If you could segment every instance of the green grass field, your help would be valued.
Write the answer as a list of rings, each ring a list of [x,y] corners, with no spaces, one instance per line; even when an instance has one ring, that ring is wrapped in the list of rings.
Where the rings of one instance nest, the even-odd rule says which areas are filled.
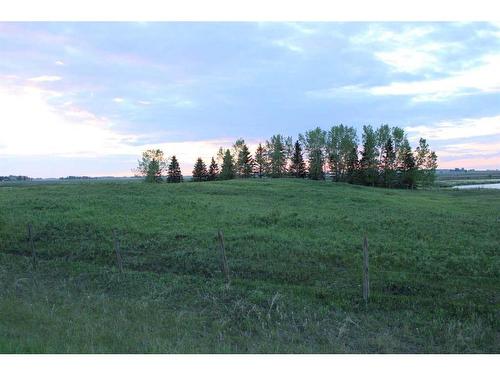
[[[323,182],[285,179],[151,185],[140,182],[103,182],[0,185],[0,353],[308,353],[315,352],[338,353],[499,353],[500,217],[500,191],[417,191],[389,190]],[[369,241],[371,298],[367,307],[362,298],[362,243],[365,232]],[[219,227],[224,232],[226,251],[232,280],[229,288],[225,286],[216,234]],[[35,271],[32,267],[26,224],[32,223],[38,260]],[[117,268],[112,233],[117,228],[124,262],[124,273]]]

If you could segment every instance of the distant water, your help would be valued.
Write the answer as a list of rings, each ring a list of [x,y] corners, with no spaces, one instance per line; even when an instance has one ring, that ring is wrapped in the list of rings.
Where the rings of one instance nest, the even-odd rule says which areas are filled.
[[[455,186],[452,188],[459,189],[482,189],[486,188],[489,189],[500,189],[500,183],[494,183],[492,184],[485,184],[465,185]]]

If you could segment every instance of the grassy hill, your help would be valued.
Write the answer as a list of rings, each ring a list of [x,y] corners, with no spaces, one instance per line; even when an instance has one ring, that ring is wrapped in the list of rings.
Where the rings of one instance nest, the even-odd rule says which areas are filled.
[[[37,184],[26,183],[0,187],[0,352],[99,352],[131,353],[140,352],[292,352],[296,353],[323,352],[335,353],[368,352],[499,352],[499,309],[500,191],[413,191],[389,190],[324,182],[283,179],[151,185],[138,182],[101,182]],[[366,308],[362,298],[362,243],[365,232],[369,241],[371,300]],[[226,252],[232,280],[229,288],[225,286],[216,234],[219,227],[224,232]],[[32,223],[38,260],[36,270],[32,269],[26,224]],[[117,230],[124,263],[124,273],[118,272],[112,230]]]

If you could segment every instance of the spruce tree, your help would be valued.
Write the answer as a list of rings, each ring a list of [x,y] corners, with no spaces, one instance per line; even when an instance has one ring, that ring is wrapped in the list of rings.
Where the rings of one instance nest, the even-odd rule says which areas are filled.
[[[305,164],[302,153],[302,149],[300,145],[299,141],[296,141],[294,147],[294,151],[291,159],[290,172],[291,175],[298,178],[305,178],[307,173]]]
[[[256,150],[255,157],[255,161],[256,171],[260,179],[265,173],[266,175],[268,161],[267,160],[266,150],[262,145],[260,142]]]
[[[199,182],[200,181],[206,181],[207,179],[208,173],[205,164],[201,158],[198,158],[196,162],[192,173],[193,179],[193,181]]]
[[[219,169],[218,165],[213,157],[212,156],[210,167],[209,165],[208,178],[206,178],[210,181],[212,181],[216,180],[219,176]]]
[[[287,155],[287,146],[285,137],[279,134],[272,136],[270,140],[266,141],[266,145],[267,153],[269,160],[270,175],[277,178],[281,177],[286,173]]]
[[[183,177],[180,168],[179,164],[175,155],[171,157],[171,162],[168,167],[168,173],[167,182],[170,183],[178,183],[183,181]]]
[[[243,144],[240,151],[239,150],[238,159],[238,163],[239,175],[244,178],[247,178],[251,176],[253,171],[254,162],[252,157],[246,144]]]
[[[237,176],[248,177],[254,174],[281,177],[289,173],[296,177],[303,177],[307,174],[312,179],[324,179],[325,161],[328,161],[334,180],[374,186],[415,188],[418,184],[428,185],[433,183],[437,166],[437,157],[435,152],[430,150],[425,140],[422,138],[414,154],[402,128],[383,125],[376,130],[371,126],[363,126],[362,147],[359,147],[355,128],[342,125],[332,127],[328,133],[318,127],[299,135],[299,141],[292,143],[292,138],[279,134],[272,137],[263,146],[260,142],[253,158],[243,140],[239,138],[230,149],[219,148],[216,159],[212,158],[209,170],[205,175],[207,180],[224,179],[231,179]],[[143,175],[154,175],[158,169],[158,165],[146,156],[141,164]],[[169,170],[168,182],[177,182],[182,179],[175,156]],[[201,180],[206,170],[202,161],[198,160],[192,175],[195,180]],[[308,159],[305,163],[302,148]],[[172,164],[177,164],[176,169]],[[174,169],[179,171],[174,173]]]
[[[227,149],[224,154],[222,168],[220,175],[220,179],[224,180],[233,179],[235,176],[235,169],[233,157],[229,149]]]

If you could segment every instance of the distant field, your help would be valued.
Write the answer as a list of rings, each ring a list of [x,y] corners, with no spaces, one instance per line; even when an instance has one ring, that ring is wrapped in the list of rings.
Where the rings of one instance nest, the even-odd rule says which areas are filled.
[[[449,187],[473,184],[483,184],[500,183],[500,171],[468,171],[466,172],[457,172],[437,173],[435,185],[438,187]]]
[[[499,353],[500,240],[500,191],[420,191],[390,190],[295,179],[259,180],[150,185],[138,181],[28,184],[0,185],[0,353],[155,353],[318,352],[335,353]],[[367,233],[370,256],[371,300],[366,308],[361,295],[363,234]],[[232,282],[225,288],[216,236],[218,228],[223,230]],[[32,223],[38,260],[36,270],[32,271],[26,224]],[[112,231],[117,228],[125,270],[121,274],[116,265]]]
[[[472,185],[476,184],[479,185],[483,185],[500,183],[500,179],[464,179],[462,180],[458,179],[456,180],[440,180],[436,181],[436,186],[441,187],[451,187],[455,186]]]

